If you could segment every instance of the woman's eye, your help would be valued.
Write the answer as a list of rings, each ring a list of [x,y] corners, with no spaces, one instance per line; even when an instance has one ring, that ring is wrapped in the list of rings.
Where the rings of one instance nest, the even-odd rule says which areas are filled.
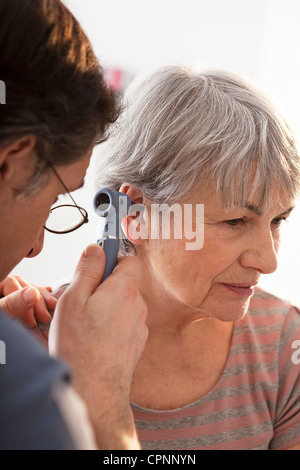
[[[243,218],[238,218],[236,219],[232,219],[224,221],[225,224],[233,228],[242,226],[247,223],[247,219]],[[286,217],[277,217],[272,220],[272,225],[276,227],[280,227],[282,221],[288,222],[288,221]]]
[[[273,225],[280,226],[282,222],[283,221],[288,222],[288,220],[284,217],[280,217],[273,219],[272,222]]]
[[[237,218],[239,219],[233,219],[225,221],[225,223],[231,227],[237,227],[244,224],[245,222],[246,224],[246,220],[242,218]]]

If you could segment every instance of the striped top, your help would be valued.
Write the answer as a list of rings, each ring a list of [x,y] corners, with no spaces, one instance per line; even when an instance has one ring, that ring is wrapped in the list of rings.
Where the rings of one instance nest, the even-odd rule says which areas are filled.
[[[268,293],[258,288],[251,300],[247,315],[241,320],[236,322],[229,356],[222,375],[215,387],[207,394],[198,400],[181,408],[166,411],[146,409],[133,404],[132,407],[142,448],[146,450],[267,450],[284,449],[300,443],[300,313],[298,309]]]

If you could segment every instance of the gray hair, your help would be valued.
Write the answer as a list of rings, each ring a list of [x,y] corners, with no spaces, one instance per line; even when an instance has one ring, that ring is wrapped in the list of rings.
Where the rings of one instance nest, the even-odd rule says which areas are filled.
[[[217,188],[217,196],[225,208],[244,207],[254,196],[263,212],[272,202],[272,192],[275,186],[290,199],[295,199],[299,191],[299,178],[300,170],[299,157],[292,134],[285,122],[264,96],[257,90],[240,78],[224,72],[210,71],[195,74],[182,67],[164,67],[140,77],[129,87],[124,105],[124,111],[111,133],[111,137],[101,147],[96,169],[96,189],[105,186],[118,191],[122,183],[131,183],[152,202],[172,204],[180,201],[193,190],[197,189],[200,194],[214,183]]]

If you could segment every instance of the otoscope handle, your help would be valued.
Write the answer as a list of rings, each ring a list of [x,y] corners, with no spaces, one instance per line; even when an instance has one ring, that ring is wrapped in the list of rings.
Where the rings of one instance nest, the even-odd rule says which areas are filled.
[[[96,213],[100,218],[101,222],[98,228],[98,239],[97,243],[103,248],[106,256],[106,264],[102,282],[112,273],[117,263],[119,247],[119,241],[122,236],[121,221],[123,217],[127,216],[129,210],[131,205],[131,201],[128,195],[120,192],[115,191],[109,188],[101,188],[96,194],[94,198],[94,209]]]
[[[106,258],[106,263],[103,277],[100,284],[111,274],[115,267],[117,263],[118,254],[119,248],[119,240],[117,239],[108,238],[104,239],[101,239],[96,242],[103,248]]]

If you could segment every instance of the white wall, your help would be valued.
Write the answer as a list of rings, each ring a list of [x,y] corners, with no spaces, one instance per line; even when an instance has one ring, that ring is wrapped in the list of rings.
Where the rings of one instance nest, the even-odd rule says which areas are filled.
[[[300,9],[298,0],[193,0],[152,0],[148,2],[140,0],[65,0],[82,24],[93,43],[95,50],[103,65],[123,68],[134,73],[168,63],[178,63],[227,69],[249,78],[271,96],[295,128],[296,134],[300,134],[300,60],[300,29],[298,24]],[[92,167],[88,174],[86,187],[75,195],[76,199],[88,209],[92,220],[90,224],[69,235],[58,235],[46,234],[44,251],[35,259],[22,261],[14,272],[22,275],[30,281],[43,284],[52,283],[73,271],[80,253],[87,244],[96,240],[96,226],[97,218],[93,215],[92,202],[94,191],[92,183]],[[300,226],[300,212],[298,208],[283,231],[283,238],[278,271],[262,280],[261,284],[275,293],[300,304],[300,291],[297,273],[300,260],[299,240]]]

